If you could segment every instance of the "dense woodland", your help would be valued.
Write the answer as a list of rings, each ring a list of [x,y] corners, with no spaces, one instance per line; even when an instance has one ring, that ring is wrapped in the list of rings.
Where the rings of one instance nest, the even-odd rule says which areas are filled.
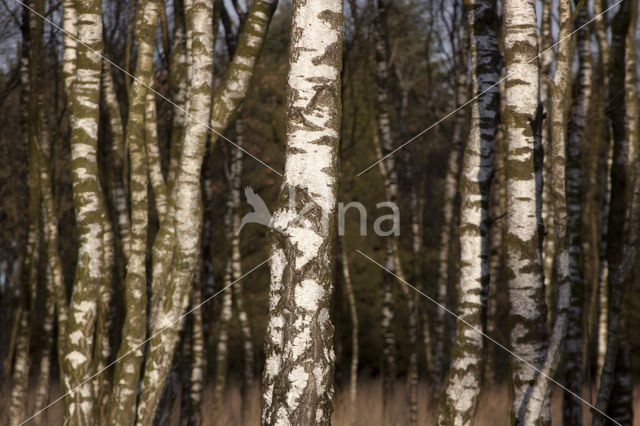
[[[52,0],[2,0],[0,16],[0,423],[12,425],[390,424],[638,425],[640,353],[640,279],[637,272],[640,225],[640,125],[638,0]]]

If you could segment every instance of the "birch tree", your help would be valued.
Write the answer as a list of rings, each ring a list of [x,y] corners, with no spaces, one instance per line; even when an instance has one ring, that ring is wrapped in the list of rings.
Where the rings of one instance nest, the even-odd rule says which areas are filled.
[[[148,175],[145,151],[145,110],[148,88],[152,83],[152,70],[153,46],[158,14],[158,1],[149,0],[139,4],[136,18],[135,35],[138,45],[136,72],[129,95],[129,115],[126,130],[126,144],[129,148],[130,162],[131,224],[127,234],[130,239],[130,246],[128,250],[127,269],[125,281],[125,318],[122,333],[122,340],[118,353],[118,358],[123,357],[115,366],[113,388],[108,410],[110,422],[125,425],[132,425],[135,421],[137,391],[143,354],[141,345],[146,336],[146,259],[148,216],[147,190],[148,184]]]
[[[638,188],[638,154],[640,150],[639,126],[638,81],[636,66],[636,38],[638,6],[637,0],[633,0],[622,5],[615,16],[612,25],[612,46],[610,72],[610,96],[614,97],[624,93],[623,109],[619,103],[611,111],[614,140],[612,175],[611,209],[609,219],[609,237],[607,249],[609,272],[609,297],[606,352],[600,377],[596,406],[600,410],[614,416],[615,420],[625,424],[629,423],[630,398],[622,392],[613,398],[612,391],[620,376],[625,374],[625,363],[624,330],[624,322],[622,318],[623,299],[630,282],[634,260],[637,254],[638,232],[637,216],[640,212],[640,194]],[[624,78],[623,82],[624,88],[623,92],[613,92],[614,78],[620,77],[620,69],[615,67],[623,66]],[[604,425],[606,419],[602,416],[594,416],[593,425]],[[622,410],[614,409],[623,406],[628,407]],[[621,82],[617,81],[615,86],[620,87]],[[614,181],[623,185],[615,186]],[[622,233],[614,234],[618,229]]]
[[[590,18],[587,5],[582,4],[576,13],[575,28],[581,28],[577,35],[578,71],[574,101],[570,111],[571,119],[568,124],[566,178],[566,196],[569,225],[569,273],[571,281],[571,291],[567,322],[567,331],[565,351],[565,376],[568,387],[577,394],[581,395],[583,384],[582,372],[583,368],[583,340],[582,311],[584,286],[580,268],[580,260],[582,249],[581,233],[582,223],[582,179],[581,162],[583,140],[585,136],[586,116],[590,108],[592,71],[590,40],[590,32],[588,28],[582,28]],[[563,400],[563,417],[565,424],[573,424],[577,425],[582,423],[582,401],[566,396]]]
[[[189,104],[187,121],[179,164],[172,190],[168,215],[162,223],[154,244],[154,252],[150,332],[153,336],[160,330],[164,331],[149,341],[141,395],[137,411],[137,424],[147,425],[152,423],[162,388],[169,370],[178,339],[178,332],[172,327],[185,310],[191,297],[192,280],[199,252],[201,223],[200,176],[208,129],[201,124],[207,122],[211,109],[212,62],[214,37],[211,23],[213,6],[210,0],[196,0],[191,3],[186,11],[187,30],[194,39],[188,54],[191,58]]]
[[[539,136],[541,113],[538,101],[538,62],[534,59],[537,55],[537,44],[535,3],[529,0],[506,0],[503,6],[506,81],[504,119],[507,153],[505,164],[507,200],[506,268],[510,305],[510,335],[511,347],[515,354],[533,365],[540,365],[546,351],[546,311],[540,249],[540,215],[537,198],[538,188],[539,160],[536,156],[535,146],[540,144],[534,139]],[[512,358],[512,384],[514,396],[512,407],[512,420],[522,425],[535,372],[519,360]]]
[[[497,84],[500,73],[500,59],[498,50],[497,19],[494,2],[477,0],[465,2],[471,44],[472,77],[473,93],[479,95],[478,100],[472,103],[471,124],[468,142],[464,152],[460,189],[461,202],[460,219],[460,275],[458,308],[460,317],[478,329],[482,329],[482,318],[486,303],[481,297],[489,283],[489,196],[493,174],[494,148],[500,109],[499,88]],[[472,423],[481,381],[483,345],[483,336],[460,320],[457,324],[456,337],[452,351],[452,361],[447,382],[440,405],[439,424],[467,425]]]
[[[334,359],[333,342],[333,326],[328,315],[332,289],[332,242],[337,188],[336,173],[337,150],[341,119],[340,81],[342,41],[342,1],[307,0],[294,2],[289,59],[290,67],[287,82],[287,139],[285,171],[279,197],[279,206],[271,219],[270,248],[271,284],[269,294],[269,319],[265,341],[266,361],[263,378],[263,399],[262,424],[330,424],[332,408]]]
[[[566,335],[569,319],[568,310],[571,304],[572,280],[570,272],[570,237],[565,225],[569,220],[566,189],[567,147],[567,126],[571,97],[571,66],[576,42],[570,38],[576,15],[571,13],[571,5],[569,0],[560,0],[558,4],[558,13],[561,24],[558,37],[560,41],[556,55],[556,68],[553,81],[549,82],[550,89],[551,149],[552,158],[550,192],[553,215],[554,231],[554,261],[558,291],[556,313],[544,361],[540,368],[542,372],[537,375],[527,403],[524,424],[550,424],[550,383],[548,378],[553,376],[559,364]],[[570,154],[576,154],[574,149]]]
[[[64,342],[66,352],[62,362],[65,392],[70,392],[90,375],[93,354],[94,330],[100,288],[103,284],[104,268],[104,224],[106,212],[103,202],[98,174],[97,149],[101,68],[101,59],[98,53],[102,51],[102,27],[101,0],[77,2],[77,35],[82,44],[78,43],[75,76],[71,84],[71,91],[66,95],[73,100],[71,124],[71,146],[73,195],[79,239],[78,260],[71,298]],[[65,419],[76,424],[93,424],[94,394],[91,383],[85,383],[65,400]]]
[[[467,119],[466,108],[455,114],[454,120],[452,140],[447,160],[442,211],[442,222],[439,236],[438,269],[436,284],[436,297],[439,303],[447,305],[449,289],[452,252],[452,236],[457,218],[455,208],[458,190],[458,183],[460,178],[461,160]],[[437,309],[434,315],[434,340],[432,348],[433,353],[431,365],[431,379],[434,383],[432,387],[439,392],[444,376],[445,343],[448,339],[446,332],[446,313],[441,309]],[[456,76],[453,91],[453,98],[457,109],[468,99],[467,67],[465,57],[462,53],[465,49],[460,47],[460,53],[455,72]],[[426,345],[429,349],[432,346]]]
[[[35,303],[38,274],[40,194],[37,161],[37,136],[34,118],[33,73],[30,73],[30,65],[33,59],[31,52],[30,12],[24,8],[21,23],[22,41],[19,73],[21,88],[20,98],[21,114],[21,127],[22,135],[27,146],[28,176],[28,222],[27,239],[22,260],[20,279],[22,284],[19,296],[20,306],[17,311],[14,328],[13,368],[11,374],[11,389],[8,421],[10,425],[18,425],[25,413],[29,382],[31,333],[32,309]]]

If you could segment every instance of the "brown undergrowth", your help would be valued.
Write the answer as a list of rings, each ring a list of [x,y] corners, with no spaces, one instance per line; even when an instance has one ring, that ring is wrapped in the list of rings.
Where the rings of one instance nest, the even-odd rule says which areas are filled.
[[[343,426],[403,426],[408,424],[409,416],[405,389],[402,383],[398,383],[389,406],[388,421],[384,422],[382,406],[382,386],[379,380],[363,380],[358,387],[358,395],[355,407],[350,407],[347,390],[343,389],[338,390],[332,420],[332,425]],[[221,418],[214,418],[213,409],[213,386],[208,386],[203,397],[202,414],[203,425],[226,426],[259,425],[260,397],[257,387],[252,390],[248,399],[247,416],[243,423],[241,388],[238,384],[230,384],[225,394],[224,413]],[[475,426],[509,425],[510,391],[506,384],[485,387],[481,395],[475,417]],[[419,388],[419,424],[426,426],[434,425],[437,414],[437,402],[431,399],[428,385],[422,381]],[[62,425],[62,405],[61,400],[42,414],[40,425]],[[553,426],[561,426],[562,390],[556,386],[553,391],[552,408]],[[0,425],[7,424],[9,393],[6,384],[0,391]],[[634,393],[634,407],[635,417],[634,426],[640,426],[640,386],[636,386]],[[172,425],[179,426],[183,424],[180,420],[180,396],[174,402]],[[583,405],[583,424],[591,424],[591,417],[588,405]],[[31,416],[36,411],[32,403],[34,395],[30,395],[29,412]],[[58,386],[52,389],[52,400],[60,396]],[[349,422],[352,414],[355,418],[354,423]],[[583,394],[589,399],[588,389]],[[594,390],[591,397],[595,397]]]

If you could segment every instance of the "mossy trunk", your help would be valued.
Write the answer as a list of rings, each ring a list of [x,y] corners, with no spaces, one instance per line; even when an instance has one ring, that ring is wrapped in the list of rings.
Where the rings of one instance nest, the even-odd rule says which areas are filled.
[[[129,114],[126,129],[125,144],[128,148],[130,160],[130,174],[129,191],[131,195],[131,218],[129,234],[130,238],[125,281],[125,316],[118,358],[128,354],[115,365],[113,390],[108,410],[109,422],[124,425],[133,425],[135,421],[137,395],[143,352],[141,345],[146,338],[147,304],[147,279],[146,266],[148,215],[148,173],[145,146],[145,110],[149,110],[146,102],[149,90],[146,86],[152,86],[153,68],[152,64],[154,37],[157,24],[159,3],[155,0],[146,0],[138,5],[136,20],[135,33],[138,49],[135,79],[132,83],[129,93]]]

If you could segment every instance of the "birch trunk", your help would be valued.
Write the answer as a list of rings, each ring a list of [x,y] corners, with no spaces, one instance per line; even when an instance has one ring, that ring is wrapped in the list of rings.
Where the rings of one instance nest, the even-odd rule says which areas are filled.
[[[102,52],[102,21],[100,0],[77,2],[77,31],[79,43],[77,49],[76,72],[71,92],[66,95],[72,98],[73,106],[71,113],[71,147],[73,198],[79,237],[78,260],[67,320],[65,342],[66,353],[62,361],[65,392],[69,392],[91,374],[98,299],[105,271],[104,252],[104,224],[106,213],[102,198],[98,172],[97,153],[101,59],[96,52]],[[85,383],[65,400],[65,421],[77,424],[93,424],[94,396],[92,383]]]
[[[599,262],[597,276],[598,281],[597,286],[598,309],[597,314],[597,347],[596,376],[599,382],[606,352],[608,308],[608,272],[607,257],[608,221],[610,207],[611,189],[611,171],[613,159],[613,144],[610,139],[612,134],[607,116],[607,91],[609,87],[608,76],[609,78],[610,45],[607,38],[607,29],[606,20],[600,18],[594,22],[595,33],[598,44],[598,76],[602,81],[601,87],[599,91],[602,101],[597,104],[598,109],[605,118],[603,122],[603,144],[606,148],[604,170],[602,182],[603,199],[600,212],[601,233],[599,243]],[[602,14],[604,0],[594,2],[594,15]]]
[[[178,339],[178,333],[173,323],[177,321],[184,312],[191,297],[192,281],[200,252],[201,217],[200,176],[208,129],[201,123],[206,123],[210,114],[211,102],[214,34],[212,28],[212,0],[194,0],[187,10],[187,30],[193,38],[193,44],[189,54],[192,62],[191,71],[188,77],[191,84],[187,123],[175,183],[171,189],[171,197],[167,213],[168,217],[163,220],[154,245],[150,334],[154,336],[159,330],[164,331],[149,341],[142,388],[137,414],[137,424],[148,425],[152,423],[166,377],[169,372]]]
[[[270,20],[277,6],[277,0],[255,0],[247,17],[232,60],[214,97],[213,106],[211,114],[212,142],[215,143],[219,137],[219,133],[223,132],[232,121],[239,108],[242,101],[246,95],[254,69],[265,39]]]
[[[352,357],[350,367],[349,397],[350,407],[350,420],[351,424],[355,424],[357,414],[355,410],[357,397],[357,384],[359,356],[359,345],[358,341],[359,331],[359,323],[357,313],[357,309],[353,289],[346,250],[343,242],[341,254],[341,260],[344,280],[351,317],[352,347]]]
[[[191,358],[189,388],[188,390],[190,411],[187,423],[188,426],[199,426],[202,422],[201,408],[204,379],[204,375],[206,371],[206,359],[204,341],[202,314],[202,309],[196,309],[192,314]],[[202,302],[201,293],[201,274],[199,271],[193,282],[193,292],[191,306],[196,307]]]
[[[186,34],[184,8],[184,4],[183,0],[175,0],[174,5],[174,29],[173,46],[169,62],[169,89],[174,103],[181,108],[172,108],[172,117],[170,141],[170,150],[169,169],[167,178],[168,188],[172,187],[177,171],[186,120],[186,116],[184,112],[187,108],[186,100],[188,87],[187,68]],[[167,194],[171,194],[170,189]]]
[[[219,329],[216,353],[216,366],[214,384],[214,407],[213,411],[215,417],[223,416],[224,410],[224,393],[226,382],[228,368],[228,352],[229,326],[232,316],[232,291],[229,287],[233,281],[232,261],[228,261],[225,270],[223,282],[223,288],[225,288],[223,293],[222,308],[219,321]]]
[[[146,102],[148,90],[145,86],[151,86],[153,77],[152,70],[153,46],[158,14],[158,2],[154,0],[146,0],[138,6],[135,29],[138,51],[136,69],[136,76],[129,91],[129,113],[126,131],[126,142],[130,157],[130,182],[131,206],[130,244],[125,283],[125,316],[118,358],[132,352],[115,364],[113,391],[108,410],[110,422],[122,425],[133,425],[135,421],[137,392],[143,353],[141,345],[146,336],[147,307],[146,263],[148,216],[148,191],[147,164],[145,152],[145,110],[149,110]]]
[[[44,221],[44,210],[41,200],[42,190],[39,175],[39,149],[45,150],[49,156],[50,148],[48,113],[44,104],[44,86],[41,75],[43,68],[43,29],[44,21],[32,13],[29,20],[29,33],[31,49],[31,55],[29,75],[31,116],[30,125],[34,126],[33,134],[37,145],[31,154],[31,169],[30,174],[36,181],[36,185],[39,196],[37,201],[39,221],[38,228],[38,249],[46,244],[46,239],[42,237],[42,225]],[[55,311],[55,306],[52,291],[52,284],[50,271],[45,267],[44,277],[40,276],[38,281],[44,281],[44,287],[40,287],[32,293],[34,313],[37,308],[36,302],[37,292],[41,293],[40,299],[44,299],[44,307],[42,327],[43,334],[39,342],[39,367],[34,400],[36,407],[42,407],[48,402],[49,394],[49,387],[51,356],[53,344],[53,330]],[[46,4],[45,0],[38,0],[31,3],[37,13],[44,13]],[[38,419],[35,423],[39,423],[42,419]],[[38,253],[39,260],[42,253]],[[38,282],[32,283],[37,286]],[[40,268],[36,263],[35,267]]]
[[[583,313],[584,285],[580,267],[582,243],[581,239],[582,217],[582,150],[586,117],[590,107],[592,70],[590,47],[590,30],[584,27],[577,34],[577,50],[579,63],[575,96],[571,112],[571,120],[568,125],[566,179],[566,196],[569,226],[569,273],[571,281],[570,305],[568,311],[565,351],[565,385],[577,395],[582,395],[583,379]],[[563,400],[563,422],[567,425],[582,425],[582,402],[566,394]],[[588,7],[584,4],[577,13],[575,28],[581,28],[589,19]]]
[[[376,112],[379,138],[373,138],[376,143],[376,150],[378,157],[385,156],[393,151],[393,140],[391,124],[391,107],[389,97],[390,84],[389,71],[389,56],[387,26],[387,14],[391,3],[385,0],[378,0],[373,28],[374,32],[377,87],[376,97],[377,105]],[[383,357],[383,416],[387,415],[388,403],[394,391],[396,370],[395,353],[395,340],[391,326],[394,311],[392,290],[393,280],[391,275],[385,273],[383,277],[383,311],[382,330],[384,342]],[[409,394],[410,423],[414,425],[417,421],[417,317],[414,294],[409,294],[406,287],[402,286],[403,291],[407,298],[409,317],[408,331],[410,351],[407,377]],[[398,174],[396,168],[396,162],[394,156],[389,156],[379,163],[384,182],[387,201],[396,204],[398,200]],[[404,279],[399,257],[397,234],[386,239],[386,268]]]
[[[547,116],[542,125],[542,145],[545,156],[549,161],[544,161],[543,167],[544,183],[549,182],[553,179],[551,175],[552,162],[551,158],[552,148],[552,125],[550,117],[551,109],[551,89],[547,79],[552,78],[551,69],[554,57],[554,49],[549,49],[555,43],[551,31],[553,15],[552,10],[552,2],[542,2],[542,9],[541,36],[538,48],[541,54],[540,61],[540,100]],[[543,243],[543,266],[546,302],[549,307],[549,314],[547,320],[550,329],[554,321],[555,312],[553,307],[557,286],[553,276],[555,256],[555,231],[551,185],[544,184],[543,188],[542,215],[545,233]]]
[[[242,275],[242,260],[239,231],[241,224],[240,212],[243,153],[240,148],[244,146],[244,120],[240,116],[236,120],[236,142],[238,149],[234,150],[232,155],[231,174],[230,179],[232,208],[231,257],[234,281],[239,280]],[[254,356],[253,339],[245,304],[244,293],[241,280],[232,286],[233,297],[241,331],[244,355],[244,365],[242,391],[242,410],[243,424],[249,416],[249,397],[254,385]]]
[[[507,198],[506,269],[510,306],[511,347],[515,354],[537,367],[543,362],[546,351],[546,310],[540,245],[538,189],[538,176],[539,165],[536,150],[536,137],[540,130],[540,106],[538,102],[539,83],[538,78],[537,47],[535,3],[529,0],[506,0],[503,7],[506,78],[504,122],[507,147],[507,155],[505,165]],[[518,424],[522,424],[535,375],[533,369],[512,357],[512,384],[514,396],[512,407],[512,420]]]
[[[146,95],[146,106],[144,120],[144,137],[147,168],[150,182],[153,191],[155,202],[155,206],[160,223],[165,220],[167,209],[167,188],[161,166],[161,161],[160,152],[158,144],[156,104],[155,95],[152,91],[147,90]]]
[[[504,129],[502,123],[498,123],[494,153],[494,167],[495,173],[492,182],[492,192],[490,196],[490,214],[492,219],[490,227],[490,261],[489,265],[490,281],[487,297],[486,318],[486,334],[497,339],[498,321],[497,317],[499,300],[498,295],[505,290],[503,285],[504,279],[505,252],[504,247],[506,225],[504,217],[506,209],[506,184],[504,167],[506,152]],[[500,348],[485,338],[485,352],[483,383],[490,385],[496,383],[497,378],[496,371],[496,353]],[[499,85],[501,105],[500,111],[502,114],[504,103],[504,85],[503,79]]]
[[[624,50],[624,135],[626,146],[623,156],[625,178],[628,187],[622,189],[627,200],[624,212],[623,236],[622,247],[614,246],[609,258],[609,312],[607,336],[607,347],[601,375],[596,407],[607,412],[617,421],[623,424],[630,424],[632,417],[631,397],[627,394],[631,390],[628,345],[622,311],[626,292],[632,281],[632,272],[636,257],[639,231],[636,219],[640,213],[640,185],[638,159],[640,152],[640,105],[638,89],[637,60],[637,44],[636,35],[638,20],[638,0],[632,0],[621,7],[614,19],[612,30],[612,60],[614,64],[620,60],[620,50]],[[593,425],[603,425],[605,419],[601,417],[594,417]],[[612,217],[614,213],[614,186],[612,192]],[[613,254],[619,254],[622,258],[613,259]],[[614,168],[617,161],[614,147]],[[616,124],[613,123],[616,142]],[[614,241],[611,233],[609,243]],[[612,87],[613,83],[611,75],[609,79]]]
[[[11,374],[11,387],[8,424],[12,426],[17,425],[22,421],[26,413],[29,381],[30,353],[31,310],[35,302],[38,273],[40,194],[37,163],[36,159],[37,139],[33,100],[34,87],[31,51],[31,44],[30,13],[25,7],[22,17],[22,40],[19,77],[21,86],[20,98],[22,135],[27,146],[28,174],[28,222],[27,239],[23,257],[20,278],[21,282],[19,296],[20,306],[15,324],[17,333],[13,353],[13,368]]]
[[[606,353],[600,377],[596,406],[600,410],[610,414],[612,394],[616,378],[616,365],[619,358],[620,337],[622,333],[621,312],[626,289],[629,285],[632,267],[637,251],[638,225],[635,220],[640,212],[640,196],[638,188],[638,154],[639,150],[638,123],[639,115],[636,64],[636,46],[635,35],[637,22],[638,4],[636,0],[622,4],[612,21],[611,62],[609,69],[610,97],[608,114],[611,120],[614,142],[613,161],[611,173],[611,183],[612,187],[609,218],[607,251],[609,298]],[[605,425],[605,418],[601,416],[594,416],[593,425]],[[620,97],[624,92],[624,101],[621,105]]]
[[[545,359],[540,368],[544,375],[538,374],[533,385],[526,408],[524,425],[551,424],[549,408],[551,394],[549,377],[553,377],[560,361],[567,331],[573,284],[570,268],[570,237],[565,224],[576,217],[567,217],[573,213],[572,206],[568,206],[565,183],[576,176],[564,177],[567,166],[567,123],[570,110],[571,90],[571,67],[576,42],[570,38],[575,17],[571,12],[570,0],[560,0],[558,4],[558,14],[561,23],[558,38],[564,41],[559,44],[556,56],[556,68],[553,81],[549,82],[551,99],[551,174],[550,191],[553,213],[554,232],[555,280],[558,289],[556,311]],[[575,149],[569,151],[569,155],[575,155]],[[578,352],[582,347],[578,345]]]
[[[472,82],[474,94],[479,94],[478,100],[472,104],[470,135],[464,154],[460,184],[461,207],[460,214],[460,273],[458,309],[460,317],[478,329],[483,329],[482,318],[486,303],[481,297],[489,283],[489,206],[491,182],[494,171],[494,147],[500,113],[500,95],[497,83],[500,75],[500,61],[498,49],[498,24],[494,2],[476,0],[465,2],[469,31],[471,39]],[[462,322],[458,322],[449,373],[440,406],[439,424],[468,425],[472,424],[481,382],[483,345],[483,336]]]
[[[452,246],[451,238],[457,218],[455,210],[460,174],[461,160],[467,115],[460,110],[454,117],[453,133],[447,161],[440,233],[438,259],[438,271],[436,283],[436,300],[443,305],[447,305],[450,281],[449,271],[451,270]],[[434,333],[432,346],[427,346],[425,341],[425,347],[432,348],[431,374],[432,388],[439,392],[445,376],[444,364],[445,352],[445,344],[449,335],[446,331],[447,323],[444,310],[437,308],[434,314]],[[455,108],[459,107],[466,101],[467,89],[467,78],[466,63],[461,60],[457,74],[454,89],[454,96]]]
[[[330,424],[332,409],[334,360],[333,327],[329,315],[332,286],[332,246],[337,186],[336,177],[337,148],[339,139],[341,118],[340,80],[342,41],[342,2],[337,0],[294,1],[289,62],[286,166],[279,198],[279,207],[271,219],[270,248],[271,284],[269,298],[269,320],[265,342],[266,360],[263,381],[262,424]]]
[[[104,94],[105,103],[107,107],[109,119],[109,126],[111,134],[111,148],[109,152],[110,165],[108,174],[110,179],[111,195],[115,209],[117,227],[118,243],[124,261],[128,260],[130,240],[130,222],[128,210],[127,195],[125,188],[126,177],[124,173],[125,156],[124,133],[119,103],[116,96],[110,64],[103,60],[102,67],[102,87]]]

